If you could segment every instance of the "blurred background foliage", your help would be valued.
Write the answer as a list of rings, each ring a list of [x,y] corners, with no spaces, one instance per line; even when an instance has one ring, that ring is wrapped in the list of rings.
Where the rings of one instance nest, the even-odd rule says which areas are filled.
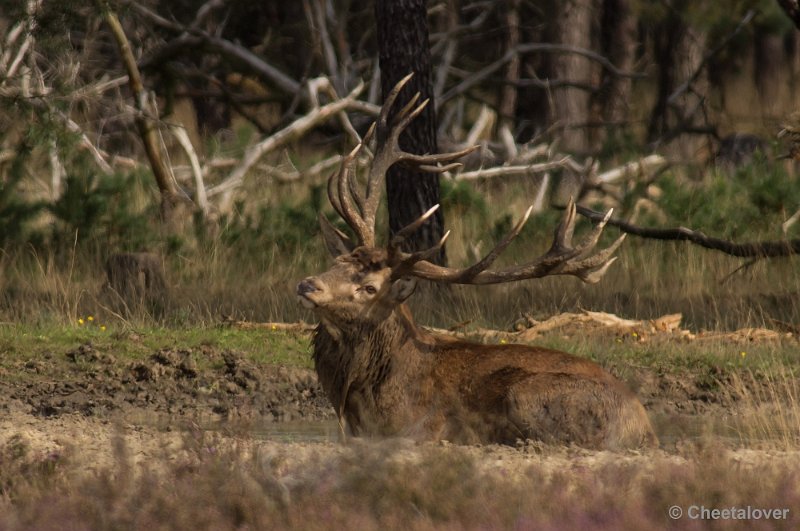
[[[499,60],[507,54],[514,31],[518,42],[569,44],[580,27],[564,26],[565,8],[557,2],[448,0],[427,2],[440,145],[463,143],[485,108],[494,119],[478,138],[485,157],[467,164],[467,170],[514,163],[504,152],[499,129],[506,123],[517,146],[546,144],[581,161],[596,161],[604,170],[656,151],[670,160],[667,170],[623,183],[614,202],[618,216],[651,226],[688,226],[718,237],[741,240],[797,238],[797,225],[779,229],[800,207],[800,189],[791,155],[792,139],[775,137],[797,108],[800,77],[800,42],[792,22],[774,0],[714,2],[615,0],[572,2],[590,14],[580,46],[611,61],[627,75],[615,76],[597,62],[585,61],[575,71],[563,70],[558,52],[522,53],[516,79]],[[134,123],[134,103],[119,53],[103,18],[105,3],[0,0],[0,314],[21,318],[20,299],[34,311],[60,298],[70,308],[96,304],[104,260],[117,251],[153,251],[162,256],[182,314],[209,321],[233,313],[252,318],[297,318],[305,315],[291,306],[291,282],[325,263],[316,216],[322,212],[344,229],[328,205],[324,180],[331,170],[307,173],[314,164],[351,149],[353,140],[334,119],[268,155],[251,168],[226,209],[213,196],[209,210],[188,209],[178,230],[163,225],[158,192]],[[198,199],[187,156],[170,133],[170,126],[184,127],[203,166],[206,189],[222,183],[250,147],[310,112],[306,82],[324,74],[340,96],[365,80],[364,102],[379,104],[374,4],[365,0],[323,0],[208,3],[198,0],[163,3],[146,0],[108,3],[119,16],[152,101],[155,122],[180,193],[194,206]],[[530,304],[551,312],[587,303],[621,311],[642,312],[643,304],[620,303],[619,291],[646,288],[654,299],[675,274],[697,273],[689,285],[718,297],[731,291],[715,282],[737,266],[729,259],[669,244],[628,241],[620,261],[646,269],[638,279],[626,266],[602,288],[551,286],[526,289],[509,312]],[[441,198],[448,228],[454,229],[447,254],[456,265],[481,256],[511,228],[542,185],[541,175],[505,179],[441,180]],[[548,197],[503,259],[508,263],[545,250],[560,214]],[[762,274],[736,285],[754,296],[798,293],[796,268],[788,261],[751,268],[749,275]],[[760,148],[724,167],[717,164],[723,139],[737,132],[760,138]],[[572,91],[584,94],[575,117],[557,102],[571,98]],[[368,112],[351,112],[350,119],[362,134],[371,119]],[[608,196],[589,194],[583,203],[601,209],[609,207]],[[556,184],[569,172],[555,168],[549,176]],[[510,116],[505,106],[509,85],[514,89]],[[473,76],[487,67],[495,70],[480,79]],[[775,310],[798,314],[796,304]],[[711,325],[720,323],[712,316],[696,320]],[[670,264],[675,249],[687,255]],[[775,284],[776,267],[785,277]],[[580,296],[557,295],[571,289]]]

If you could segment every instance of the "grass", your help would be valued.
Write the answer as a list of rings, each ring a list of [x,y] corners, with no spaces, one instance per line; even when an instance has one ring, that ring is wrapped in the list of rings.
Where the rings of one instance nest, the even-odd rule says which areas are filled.
[[[132,328],[111,326],[102,331],[98,325],[32,325],[18,324],[0,326],[0,366],[13,371],[26,361],[41,359],[49,355],[49,370],[56,374],[64,368],[56,365],[59,360],[66,363],[64,354],[86,343],[91,343],[95,350],[111,354],[121,363],[144,360],[160,349],[187,349],[196,353],[202,351],[202,347],[208,346],[220,351],[231,350],[243,352],[251,360],[258,363],[302,367],[311,367],[309,336],[266,329],[241,330],[226,326],[181,328],[151,327]],[[203,364],[203,357],[195,353],[196,362]]]
[[[536,447],[503,450],[411,445],[403,441],[368,442],[310,453],[295,445],[281,447],[240,439],[233,441],[200,431],[186,435],[178,455],[158,455],[137,466],[123,437],[113,443],[113,461],[91,473],[81,472],[79,453],[38,455],[17,438],[0,449],[0,527],[7,529],[186,529],[538,529],[796,529],[800,522],[800,461],[790,455],[753,456],[704,445],[692,446],[675,454],[609,455]],[[696,521],[688,518],[690,507],[779,509],[781,519]],[[668,511],[676,505],[683,510],[682,518],[670,519]]]

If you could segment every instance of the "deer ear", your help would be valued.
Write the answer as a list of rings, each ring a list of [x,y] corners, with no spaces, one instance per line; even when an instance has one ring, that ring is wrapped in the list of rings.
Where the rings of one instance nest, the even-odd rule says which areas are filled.
[[[392,300],[398,303],[404,302],[415,290],[417,283],[416,278],[405,276],[407,277],[402,277],[394,281],[390,289],[390,296]]]
[[[331,224],[331,222],[320,212],[319,217],[321,230],[324,242],[329,252],[334,258],[344,254],[349,254],[356,246],[348,236]]]

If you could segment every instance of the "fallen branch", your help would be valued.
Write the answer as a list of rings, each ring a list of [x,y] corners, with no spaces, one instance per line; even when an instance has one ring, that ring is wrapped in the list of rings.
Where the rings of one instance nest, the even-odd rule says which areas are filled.
[[[592,179],[597,183],[608,183],[623,179],[628,177],[644,175],[668,165],[668,161],[660,155],[656,154],[652,154],[637,161],[633,161],[611,170],[606,171],[595,176]]]

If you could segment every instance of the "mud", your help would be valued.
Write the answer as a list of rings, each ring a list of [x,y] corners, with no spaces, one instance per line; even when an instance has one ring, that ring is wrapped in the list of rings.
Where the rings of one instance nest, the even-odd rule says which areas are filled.
[[[148,416],[195,418],[224,420],[239,419],[256,419],[260,422],[316,421],[334,419],[333,410],[318,383],[314,370],[255,363],[242,353],[205,346],[193,349],[160,349],[144,360],[120,359],[112,353],[98,350],[89,342],[69,351],[60,353],[46,353],[43,357],[27,361],[5,369],[9,374],[0,374],[0,411],[12,407],[39,418],[52,418],[70,414],[101,418],[144,418]],[[658,416],[683,415],[708,415],[720,411],[729,412],[736,407],[739,397],[728,384],[726,374],[712,372],[658,373],[648,368],[636,368],[623,377],[640,398],[649,412]],[[748,377],[740,382],[755,396],[767,396],[769,385]]]
[[[0,408],[18,407],[36,417],[57,417],[67,414],[78,414],[88,417],[111,418],[152,415],[197,418],[217,418],[258,417],[267,421],[318,420],[332,418],[333,413],[317,382],[313,370],[252,363],[244,354],[232,351],[219,351],[209,347],[194,349],[160,349],[143,361],[120,360],[112,353],[98,351],[89,342],[63,354],[48,353],[41,359],[22,362],[11,370],[20,373],[13,377],[0,378]]]

